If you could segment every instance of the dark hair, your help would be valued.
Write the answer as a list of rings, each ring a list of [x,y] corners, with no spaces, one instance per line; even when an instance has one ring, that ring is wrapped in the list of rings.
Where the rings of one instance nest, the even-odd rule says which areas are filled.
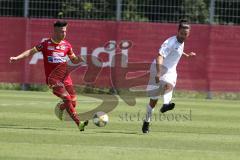
[[[190,29],[191,28],[190,25],[186,19],[181,19],[179,22],[178,30],[183,29]]]
[[[65,21],[57,21],[54,23],[54,27],[63,27],[67,26],[67,22]]]

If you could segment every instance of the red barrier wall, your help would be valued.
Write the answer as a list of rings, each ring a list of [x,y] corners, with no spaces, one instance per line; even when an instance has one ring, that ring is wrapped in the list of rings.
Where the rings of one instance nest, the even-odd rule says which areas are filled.
[[[126,72],[129,70],[147,70],[151,62],[155,57],[162,42],[167,38],[174,35],[177,30],[176,24],[161,24],[151,23],[94,21],[69,20],[69,25],[67,39],[72,45],[76,54],[86,53],[90,55],[100,49],[107,41],[112,40],[119,42],[122,40],[131,40],[134,46],[127,51],[128,59],[128,68],[121,67],[121,53],[116,59],[115,66],[103,68],[96,79],[95,85],[103,87],[108,87],[114,85],[121,87],[126,87],[133,86],[124,78],[120,77],[122,71]],[[178,69],[178,75],[177,88],[191,90],[233,91],[240,91],[240,58],[239,53],[240,27],[236,26],[221,26],[199,25],[192,25],[192,29],[190,37],[185,43],[185,52],[195,51],[198,55],[192,59],[182,57]],[[0,82],[35,83],[44,83],[45,80],[42,59],[38,60],[36,64],[29,64],[30,60],[33,61],[32,57],[18,63],[10,65],[8,62],[9,57],[17,55],[26,49],[30,48],[41,41],[41,38],[51,37],[52,24],[55,20],[42,19],[6,18],[2,17],[0,19],[0,61],[1,65],[0,72]],[[84,84],[84,75],[86,72],[86,67],[81,67],[72,74],[75,84]],[[109,59],[108,54],[101,52],[100,57],[104,57],[105,62]],[[146,77],[141,80],[140,84],[145,84],[148,79]],[[133,63],[138,63],[139,68],[131,68]],[[88,62],[92,60],[88,57]],[[135,80],[140,80],[140,78],[135,78]]]

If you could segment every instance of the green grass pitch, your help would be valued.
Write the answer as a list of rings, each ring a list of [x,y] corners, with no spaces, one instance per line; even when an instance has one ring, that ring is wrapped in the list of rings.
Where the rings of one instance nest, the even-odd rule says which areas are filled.
[[[110,119],[109,123],[106,127],[98,128],[91,121],[85,132],[79,132],[73,122],[63,122],[58,120],[54,114],[54,107],[59,100],[49,92],[38,92],[8,91],[0,90],[0,160],[100,160],[122,160],[126,159],[135,160],[146,160],[150,159],[154,160],[158,159],[165,160],[211,160],[215,159],[220,160],[235,160],[240,158],[240,101],[215,100],[197,99],[173,99],[176,104],[175,110],[168,112],[165,116],[157,114],[159,110],[159,104],[155,111],[154,119],[151,128],[151,132],[146,135],[141,133],[142,117],[144,116],[145,108],[148,99],[144,98],[138,98],[136,106],[129,106],[119,99],[119,104],[117,108],[108,114]],[[79,95],[78,111],[86,111],[95,107],[101,102],[97,99],[86,97]]]

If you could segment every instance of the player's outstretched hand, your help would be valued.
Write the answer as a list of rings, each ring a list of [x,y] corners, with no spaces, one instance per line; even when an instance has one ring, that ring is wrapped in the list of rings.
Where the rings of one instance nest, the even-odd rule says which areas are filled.
[[[9,59],[9,63],[13,63],[17,61],[17,58],[15,57],[10,57]]]
[[[191,52],[188,54],[190,57],[195,56],[196,56],[196,53],[192,52]]]

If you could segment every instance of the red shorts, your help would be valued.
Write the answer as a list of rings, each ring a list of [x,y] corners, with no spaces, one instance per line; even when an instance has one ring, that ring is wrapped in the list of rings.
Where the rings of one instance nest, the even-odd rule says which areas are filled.
[[[68,76],[63,78],[51,77],[47,77],[46,80],[47,85],[51,86],[49,87],[54,86],[60,84],[64,84],[62,85],[67,86],[71,85],[72,86],[73,85],[72,80],[69,74]]]
[[[70,76],[71,70],[71,68],[67,67],[68,66],[64,63],[62,64],[61,64],[54,68],[51,72],[47,72],[47,70],[45,70],[46,78],[46,82],[50,87],[53,86],[60,84],[65,86],[72,85],[72,80]]]

